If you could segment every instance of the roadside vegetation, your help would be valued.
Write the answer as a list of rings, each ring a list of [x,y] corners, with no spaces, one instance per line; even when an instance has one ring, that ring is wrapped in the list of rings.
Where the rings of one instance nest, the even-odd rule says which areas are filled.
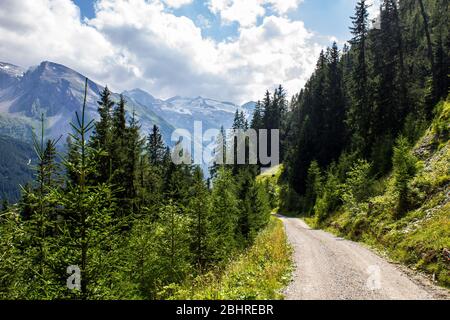
[[[291,255],[291,249],[287,242],[283,224],[279,219],[272,217],[269,224],[257,237],[253,246],[251,247],[237,259],[229,264],[223,271],[210,272],[194,279],[190,280],[181,286],[170,288],[173,292],[171,299],[218,300],[265,300],[282,299],[283,295],[280,291],[289,283],[292,268]]]
[[[341,49],[335,43],[321,53],[314,72],[300,92],[294,96],[287,111],[281,115],[280,148],[284,171],[279,178],[280,190],[279,212],[288,215],[303,215],[309,223],[317,227],[326,228],[350,239],[363,241],[388,252],[391,258],[426,272],[442,285],[450,287],[450,209],[449,100],[450,31],[448,21],[449,1],[381,0],[379,15],[375,23],[370,22],[368,0],[358,0],[350,25],[352,39]],[[267,95],[263,101],[263,106],[269,106],[277,101]]]
[[[329,230],[352,239],[363,241],[381,250],[386,250],[391,258],[428,273],[437,281],[446,287],[450,287],[450,144],[449,140],[450,102],[441,102],[437,108],[439,114],[434,122],[414,148],[403,150],[400,146],[395,150],[394,159],[394,169],[392,174],[386,178],[375,181],[371,184],[374,194],[359,205],[362,210],[353,212],[344,206],[322,222],[317,215],[314,220],[316,226],[325,226]],[[414,169],[410,170],[411,174],[407,171],[408,162]]]
[[[353,240],[362,241],[379,250],[387,253],[391,259],[427,273],[443,286],[450,287],[450,144],[449,139],[450,103],[447,99],[436,107],[437,112],[435,120],[413,148],[403,139],[398,139],[393,156],[393,169],[391,173],[378,179],[372,178],[370,174],[371,164],[363,161],[356,164],[342,182],[335,178],[336,173],[329,172],[319,179],[323,183],[316,185],[317,200],[310,216],[307,212],[307,222],[317,228],[323,228],[336,234]],[[324,175],[319,170],[318,175]],[[333,203],[339,204],[336,208]]]

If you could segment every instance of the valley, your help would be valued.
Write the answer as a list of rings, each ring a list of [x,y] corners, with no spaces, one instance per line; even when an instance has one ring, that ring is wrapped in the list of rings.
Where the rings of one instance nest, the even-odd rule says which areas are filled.
[[[43,113],[45,120],[44,124],[46,138],[57,139],[61,137],[58,149],[63,151],[67,148],[66,139],[72,129],[70,124],[75,122],[75,112],[80,113],[83,101],[84,79],[83,75],[63,65],[45,61],[38,65],[27,69],[0,61],[0,135],[11,138],[9,145],[19,141],[23,144],[27,144],[27,148],[32,149],[33,135],[40,130],[40,118]],[[154,124],[160,128],[164,142],[169,146],[173,146],[175,142],[170,139],[175,128],[187,129],[192,132],[194,127],[194,121],[201,121],[204,130],[226,128],[231,127],[236,110],[243,111],[247,118],[251,118],[255,105],[252,101],[242,106],[201,97],[191,98],[177,96],[166,100],[157,99],[142,89],[135,89],[121,93],[126,99],[127,122],[135,115],[140,126],[143,138],[147,138]],[[92,81],[88,82],[89,93],[87,97],[87,119],[98,119],[97,102],[104,87]],[[11,202],[16,201],[19,193],[19,187],[17,183],[8,183],[4,180],[0,187],[0,198],[4,197]],[[118,102],[121,94],[113,93],[112,100]],[[8,167],[7,163],[0,161],[0,169],[4,170]],[[32,177],[31,170],[25,170],[23,176]],[[24,167],[28,159],[20,160],[18,165]],[[208,164],[204,164],[204,173],[208,174]],[[24,183],[30,181],[23,178],[19,180]],[[9,152],[15,153],[15,149],[8,148]],[[21,158],[21,156],[12,154],[11,156]]]

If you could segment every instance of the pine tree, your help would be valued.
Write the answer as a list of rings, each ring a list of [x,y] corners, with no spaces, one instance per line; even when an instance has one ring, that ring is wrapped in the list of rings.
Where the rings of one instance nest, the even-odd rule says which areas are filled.
[[[150,134],[148,138],[147,145],[147,150],[151,164],[155,166],[161,165],[162,162],[166,151],[166,148],[161,134],[158,126],[154,125]]]
[[[155,226],[157,236],[154,248],[158,256],[157,267],[158,281],[163,285],[174,283],[178,283],[184,279],[191,270],[191,254],[189,248],[190,243],[189,239],[189,235],[186,231],[190,223],[190,219],[181,211],[179,206],[169,200],[168,204],[162,207],[159,212],[159,219]]]
[[[112,121],[111,132],[113,137],[113,141],[111,144],[112,150],[110,155],[111,159],[111,168],[113,176],[113,182],[119,185],[126,179],[127,179],[124,166],[127,160],[127,154],[126,150],[127,146],[127,142],[128,129],[126,125],[126,102],[122,94],[118,103],[116,107],[113,112]]]
[[[129,205],[134,213],[137,209],[137,197],[139,186],[139,177],[138,170],[140,165],[144,147],[144,140],[140,136],[140,126],[138,121],[134,112],[133,114],[126,132],[125,143],[125,152],[126,156],[124,169],[126,180],[124,181],[124,185],[126,192],[126,197],[130,203]]]
[[[325,91],[326,107],[323,127],[326,131],[324,133],[324,137],[320,143],[323,149],[324,150],[328,150],[328,156],[323,156],[328,159],[322,162],[327,165],[337,158],[342,151],[345,140],[346,130],[344,122],[345,120],[345,99],[344,94],[342,69],[340,63],[340,53],[335,41],[329,51],[329,60],[326,71]]]
[[[370,128],[370,117],[367,116],[371,114],[370,107],[368,101],[368,77],[367,66],[366,45],[369,30],[368,25],[368,7],[365,0],[359,0],[356,6],[355,14],[352,18],[353,27],[350,28],[353,35],[351,42],[353,48],[355,48],[357,57],[354,65],[352,87],[352,105],[348,113],[348,120],[349,126],[353,131],[353,142],[356,148],[360,150],[364,154],[368,154],[370,147],[370,142],[361,142],[366,137],[371,135]]]
[[[270,206],[269,202],[268,193],[264,188],[264,186],[256,182],[255,179],[249,179],[248,190],[243,201],[243,211],[246,218],[246,223],[249,224],[245,226],[245,230],[244,235],[247,240],[251,243],[259,232],[261,230],[266,226],[269,221],[270,217]]]
[[[100,99],[98,102],[98,112],[100,116],[100,120],[95,125],[91,139],[91,144],[96,150],[103,151],[98,153],[95,160],[97,168],[96,171],[97,176],[96,181],[101,183],[109,181],[111,177],[111,152],[113,139],[111,130],[112,122],[112,115],[111,115],[114,104],[112,100],[111,92],[109,90],[106,86],[100,95]]]
[[[250,126],[252,129],[256,129],[256,130],[264,128],[263,127],[263,111],[261,103],[261,101],[258,101],[256,104],[252,120]]]
[[[115,210],[114,197],[109,186],[104,184],[92,187],[88,185],[88,177],[95,172],[96,168],[92,164],[97,152],[87,141],[87,137],[94,126],[93,121],[86,122],[85,117],[88,79],[86,79],[84,100],[81,115],[76,113],[77,124],[71,124],[74,132],[70,135],[75,147],[71,150],[78,153],[72,159],[76,159],[75,163],[70,162],[70,159],[66,159],[65,163],[69,171],[76,175],[75,182],[69,183],[65,191],[57,194],[58,201],[63,209],[61,213],[64,219],[67,230],[59,239],[71,244],[75,251],[69,251],[70,256],[64,258],[71,264],[79,266],[81,273],[81,287],[78,295],[75,291],[73,295],[84,299],[107,296],[111,288],[111,283],[100,284],[101,279],[107,279],[107,274],[113,274],[113,269],[116,261],[112,260],[113,247],[116,242],[114,235],[114,226],[112,222],[112,215]]]
[[[424,31],[425,31],[427,47],[427,53],[430,65],[431,65],[431,70],[433,77],[434,80],[435,78],[435,65],[431,35],[430,31],[428,14],[427,13],[424,5],[423,0],[418,0],[421,15],[422,15]]]
[[[321,193],[322,184],[323,182],[321,170],[317,162],[313,161],[310,165],[308,172],[306,183],[306,190],[304,208],[305,213],[311,215],[314,206],[318,197]]]
[[[216,139],[216,145],[214,151],[214,160],[212,165],[209,169],[210,171],[211,179],[215,179],[220,168],[225,168],[227,162],[226,158],[227,146],[227,139],[225,130],[223,126],[221,126],[220,132]]]
[[[239,203],[237,193],[237,189],[232,177],[230,171],[222,168],[218,172],[217,177],[213,182],[213,188],[211,197],[212,215],[211,221],[214,232],[213,237],[214,241],[213,243],[214,253],[212,256],[213,261],[226,261],[235,252],[237,245],[236,235],[238,231],[239,207]]]
[[[56,191],[56,185],[52,179],[56,175],[55,154],[56,156],[55,147],[57,140],[49,140],[45,143],[44,115],[41,115],[41,130],[39,138],[34,134],[34,148],[38,158],[38,162],[36,169],[35,188],[23,189],[24,195],[20,206],[24,211],[28,219],[23,227],[26,231],[26,237],[24,241],[27,245],[26,249],[23,254],[28,265],[28,271],[23,275],[24,279],[36,278],[34,283],[25,286],[23,291],[28,295],[35,297],[41,296],[46,297],[54,297],[50,287],[55,284],[55,278],[50,269],[51,260],[49,251],[54,244],[53,234],[55,229],[55,222],[56,218],[54,209],[55,205],[51,194]]]
[[[191,192],[188,210],[190,217],[190,224],[189,228],[191,236],[191,251],[193,255],[195,265],[196,265],[201,273],[204,270],[209,262],[212,251],[211,245],[212,241],[211,236],[211,203],[210,194],[205,183],[202,172],[200,167],[195,167],[193,175],[193,184],[191,188]]]
[[[434,96],[438,99],[446,98],[449,92],[450,81],[448,75],[450,64],[449,53],[445,51],[446,49],[444,45],[442,37],[438,35],[438,39],[436,44],[435,61],[435,79],[433,84]],[[447,48],[450,48],[450,31],[447,35],[449,44],[448,42]]]

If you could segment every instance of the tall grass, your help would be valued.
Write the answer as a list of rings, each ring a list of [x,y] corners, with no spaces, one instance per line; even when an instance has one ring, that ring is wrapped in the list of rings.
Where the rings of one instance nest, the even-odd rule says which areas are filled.
[[[283,299],[283,295],[281,291],[289,282],[291,274],[291,249],[287,242],[286,236],[282,222],[273,216],[269,224],[258,236],[255,241],[254,245],[234,261],[229,264],[223,272],[211,272],[191,280],[187,282],[183,285],[172,289],[173,293],[170,299],[215,300],[266,300]]]

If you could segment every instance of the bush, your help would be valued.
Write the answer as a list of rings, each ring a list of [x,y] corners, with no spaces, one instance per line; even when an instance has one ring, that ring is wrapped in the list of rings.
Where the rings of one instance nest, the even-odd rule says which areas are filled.
[[[433,122],[432,128],[434,132],[438,137],[439,141],[447,141],[450,137],[450,125],[449,127],[450,119],[450,101],[443,101],[438,104],[436,108],[436,112],[437,116]]]
[[[255,300],[282,299],[283,297],[280,290],[286,286],[290,279],[290,273],[292,264],[291,257],[291,250],[287,242],[286,236],[282,222],[278,219],[272,218],[268,226],[258,235],[253,246],[249,248],[247,252],[231,263],[221,272],[217,271],[206,274],[187,281],[182,285],[176,286],[174,285],[170,288],[172,293],[171,299],[219,300],[226,299]]]
[[[279,196],[280,198],[279,203],[279,211],[286,215],[290,215],[297,216],[300,212],[302,208],[302,200],[300,196],[296,192],[286,184],[281,187]]]
[[[306,191],[304,200],[303,211],[305,214],[310,215],[313,211],[316,200],[322,191],[323,180],[320,167],[316,161],[312,161],[308,170],[306,184]]]
[[[367,204],[366,202],[372,194],[373,179],[370,174],[371,170],[371,164],[364,160],[358,160],[347,174],[347,178],[342,187],[342,200],[344,204],[344,209],[348,210],[351,214],[353,216],[358,214],[367,212]]]
[[[337,209],[341,202],[341,186],[338,177],[334,171],[335,171],[333,166],[327,173],[326,181],[322,189],[322,193],[317,199],[314,208],[315,217],[319,223],[325,219],[329,214]]]
[[[394,151],[393,161],[394,173],[394,188],[398,198],[397,208],[395,213],[397,218],[407,212],[410,208],[410,182],[417,172],[417,166],[418,160],[412,153],[408,142],[406,138],[400,137],[397,141]]]

